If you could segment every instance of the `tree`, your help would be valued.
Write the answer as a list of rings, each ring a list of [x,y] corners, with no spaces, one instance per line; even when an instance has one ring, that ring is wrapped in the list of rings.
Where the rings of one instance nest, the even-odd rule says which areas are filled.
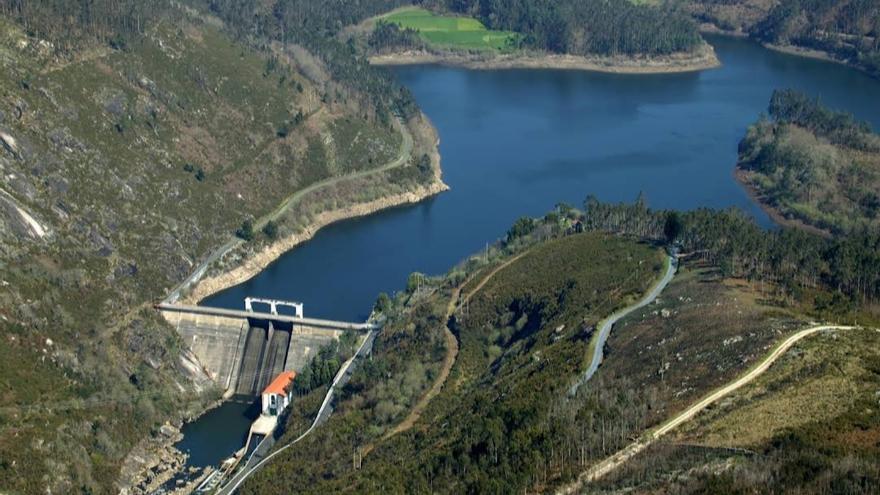
[[[244,221],[240,227],[236,230],[235,235],[240,238],[246,241],[249,241],[253,240],[255,235],[252,220],[249,219]]]
[[[520,217],[508,231],[507,234],[507,243],[511,242],[514,240],[525,236],[532,232],[535,228],[535,223],[533,219],[528,217]]]
[[[386,292],[380,293],[374,306],[374,309],[376,312],[385,314],[391,307],[392,303],[391,299]]]
[[[667,214],[664,226],[664,234],[668,243],[673,244],[681,235],[683,228],[683,223],[680,214],[676,211],[672,211]]]
[[[277,239],[278,233],[278,225],[275,221],[269,220],[262,229],[263,234],[271,240]]]

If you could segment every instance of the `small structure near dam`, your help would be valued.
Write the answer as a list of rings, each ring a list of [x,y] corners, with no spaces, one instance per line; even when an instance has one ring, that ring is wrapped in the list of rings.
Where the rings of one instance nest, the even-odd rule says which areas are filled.
[[[237,395],[256,396],[277,376],[285,371],[301,372],[318,350],[346,332],[360,332],[375,329],[370,323],[355,323],[307,318],[303,314],[303,304],[294,302],[246,298],[244,311],[208,307],[163,303],[155,307],[175,328],[197,358],[207,374],[226,391],[227,396]],[[258,312],[253,310],[254,303],[269,305],[270,312]],[[294,308],[294,315],[278,314],[278,307]]]

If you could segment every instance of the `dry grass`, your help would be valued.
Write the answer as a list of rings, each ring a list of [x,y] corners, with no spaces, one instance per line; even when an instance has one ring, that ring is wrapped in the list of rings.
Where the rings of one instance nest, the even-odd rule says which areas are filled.
[[[706,392],[727,382],[742,372],[763,355],[780,336],[789,333],[801,325],[797,318],[766,303],[760,286],[741,280],[721,279],[714,270],[692,263],[685,263],[675,278],[656,302],[626,318],[613,329],[606,348],[606,361],[599,373],[608,376],[627,377],[641,390],[655,389],[664,406],[652,412],[653,421],[660,421],[685,407]]]
[[[718,406],[683,430],[679,437],[686,442],[694,442],[716,447],[751,447],[760,446],[782,431],[820,422],[826,422],[845,414],[866,398],[872,398],[877,391],[877,379],[861,379],[870,376],[880,354],[880,333],[872,330],[856,330],[837,334],[822,334],[806,340],[794,348],[761,378],[737,392]],[[839,440],[843,445],[854,441],[863,443],[877,433],[878,427],[854,429],[842,432]]]

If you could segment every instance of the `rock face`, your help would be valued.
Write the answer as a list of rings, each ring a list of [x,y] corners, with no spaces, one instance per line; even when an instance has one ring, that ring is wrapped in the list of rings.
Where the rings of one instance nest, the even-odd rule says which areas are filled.
[[[187,456],[173,446],[181,439],[182,435],[177,427],[166,423],[160,427],[156,435],[141,442],[127,457],[122,469],[120,480],[116,487],[121,494],[130,495],[146,495],[163,491],[170,494],[179,493],[191,493],[200,481],[210,473],[211,469],[186,468]]]
[[[17,142],[12,136],[5,132],[0,131],[0,143],[6,150],[14,155],[18,155],[18,147]]]

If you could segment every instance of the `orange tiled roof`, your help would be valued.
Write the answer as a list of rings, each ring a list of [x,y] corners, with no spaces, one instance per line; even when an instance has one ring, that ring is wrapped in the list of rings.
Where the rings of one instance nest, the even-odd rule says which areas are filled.
[[[291,384],[297,374],[292,371],[285,371],[281,373],[264,389],[263,394],[284,394],[289,385]]]

